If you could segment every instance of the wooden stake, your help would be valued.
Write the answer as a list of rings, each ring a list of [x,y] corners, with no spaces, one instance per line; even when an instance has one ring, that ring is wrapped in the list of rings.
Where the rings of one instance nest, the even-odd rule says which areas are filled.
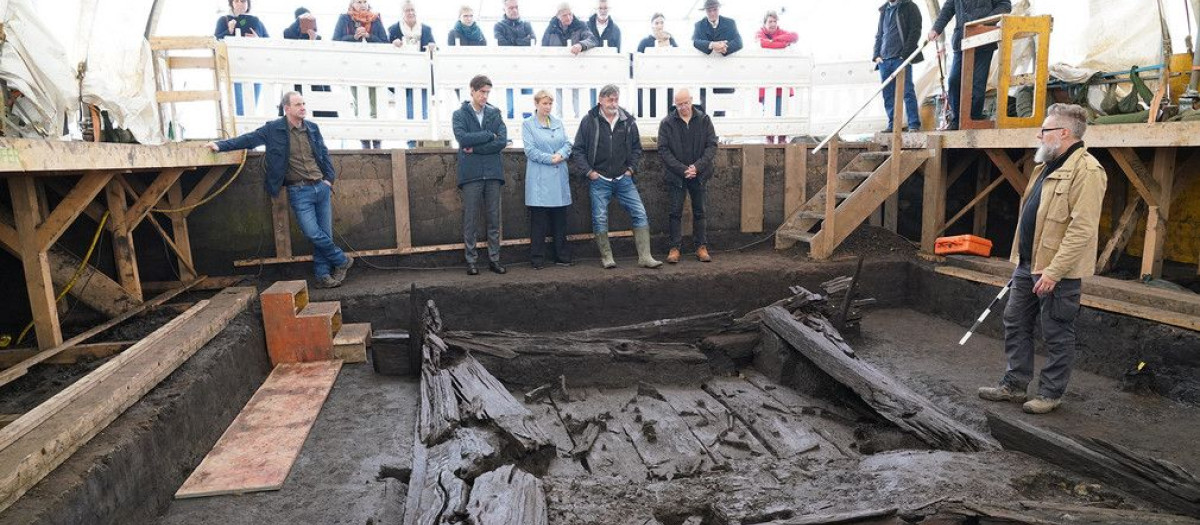
[[[110,214],[110,221],[113,225],[112,241],[118,280],[128,293],[137,300],[142,300],[142,294],[136,258],[136,253],[133,241],[132,229],[127,222],[127,207],[124,188],[120,181],[123,175],[118,175],[106,185],[106,196]]]

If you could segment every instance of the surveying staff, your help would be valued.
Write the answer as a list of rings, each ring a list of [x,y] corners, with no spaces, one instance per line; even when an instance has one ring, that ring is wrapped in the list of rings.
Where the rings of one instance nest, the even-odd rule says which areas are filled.
[[[998,386],[980,388],[977,393],[981,398],[992,401],[1023,402],[1023,411],[1035,414],[1049,413],[1060,405],[1069,379],[1076,346],[1075,321],[1080,308],[1081,278],[1094,274],[1098,240],[1098,226],[1106,183],[1106,172],[1081,141],[1087,126],[1085,109],[1077,105],[1053,104],[1047,111],[1047,116],[1038,134],[1039,145],[1034,159],[1039,163],[1022,197],[1011,257],[1017,265],[1012,277],[1011,293],[1004,313],[1006,371]],[[1037,397],[1026,402],[1026,390],[1034,372],[1034,324],[1040,327],[1046,346],[1047,358],[1040,375]]]
[[[1011,12],[1011,0],[948,0],[942,7],[932,29],[927,36],[930,41],[941,35],[951,18],[957,19],[952,42],[954,54],[948,81],[950,111],[951,115],[947,116],[948,129],[958,130],[960,113],[962,44],[964,27],[967,22]],[[972,94],[970,105],[971,119],[983,119],[983,105],[993,52],[997,47],[995,43],[975,48],[973,71],[971,72]]]
[[[318,288],[340,287],[354,261],[333,242],[331,197],[336,176],[328,151],[318,126],[306,119],[307,113],[304,98],[294,90],[284,94],[280,103],[285,117],[271,121],[254,131],[228,140],[209,142],[205,146],[215,152],[248,149],[266,145],[264,187],[272,198],[277,198],[281,188],[286,186],[289,204],[303,233],[313,245],[314,274]]]

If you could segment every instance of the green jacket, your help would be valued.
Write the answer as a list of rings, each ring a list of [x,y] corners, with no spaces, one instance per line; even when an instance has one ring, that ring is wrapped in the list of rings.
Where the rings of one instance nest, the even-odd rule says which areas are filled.
[[[1096,159],[1083,146],[1070,155],[1059,169],[1048,175],[1041,188],[1041,199],[1036,216],[1031,272],[1035,275],[1044,275],[1056,281],[1091,276],[1095,271],[1098,243],[1098,227],[1107,180],[1106,172]],[[1036,168],[1021,199],[1019,210],[1023,210],[1026,198],[1046,166],[1042,165]],[[1014,236],[1010,261],[1018,264],[1019,227]]]

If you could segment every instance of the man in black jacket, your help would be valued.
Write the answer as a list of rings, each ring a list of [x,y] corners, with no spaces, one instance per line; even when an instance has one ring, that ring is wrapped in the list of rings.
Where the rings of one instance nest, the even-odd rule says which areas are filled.
[[[633,179],[643,152],[634,116],[619,106],[619,89],[611,84],[603,87],[599,93],[599,102],[581,121],[574,141],[570,161],[574,175],[588,178],[593,229],[604,269],[616,268],[608,236],[608,206],[614,196],[630,215],[640,266],[648,268],[659,268],[663,263],[651,257],[648,216]]]
[[[952,17],[956,19],[956,24],[952,42],[954,55],[947,86],[951,113],[948,117],[948,129],[958,129],[960,112],[961,82],[962,74],[961,69],[962,53],[961,49],[964,27],[967,22],[1011,12],[1011,0],[948,0],[943,6],[928,36],[930,40],[940,37]],[[972,95],[970,103],[970,115],[972,119],[982,119],[984,98],[992,57],[997,45],[992,44],[975,48],[972,76]]]
[[[880,17],[874,47],[874,60],[880,73],[881,80],[885,80],[892,75],[904,60],[917,49],[921,35],[921,15],[918,7],[910,0],[890,0],[880,7]],[[919,109],[913,82],[912,69],[910,65],[905,67],[904,100],[904,109],[909,130],[920,131]],[[893,127],[895,81],[886,85],[883,91],[883,99],[888,119],[888,125],[885,131],[890,131]],[[923,56],[919,54],[913,63],[917,63],[923,60]]]
[[[706,185],[713,172],[713,162],[717,149],[717,137],[711,120],[699,106],[692,105],[692,97],[687,89],[679,89],[674,96],[674,106],[660,124],[658,138],[658,151],[666,170],[666,177],[670,198],[669,229],[671,246],[666,262],[674,264],[679,261],[682,236],[681,225],[685,195],[690,195],[693,214],[693,241],[696,246],[696,257],[702,262],[711,262],[707,247],[705,215]]]
[[[613,22],[608,13],[609,9],[607,0],[599,0],[596,13],[591,16],[588,22],[588,27],[592,34],[598,39],[598,47],[607,47],[614,48],[620,53],[621,41],[621,33],[619,27]]]
[[[521,19],[519,13],[518,0],[505,0],[504,5],[505,16],[495,24],[494,29],[495,40],[499,46],[531,46],[536,38],[530,23]],[[513,102],[509,99],[510,108]]]

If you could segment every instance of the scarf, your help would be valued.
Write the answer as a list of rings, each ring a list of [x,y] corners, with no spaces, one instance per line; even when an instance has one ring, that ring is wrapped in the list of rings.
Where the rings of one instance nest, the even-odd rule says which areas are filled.
[[[420,45],[422,32],[422,25],[419,21],[415,21],[413,26],[408,26],[402,19],[399,24],[400,31],[403,36],[403,41],[405,45]]]
[[[655,30],[652,32],[655,40],[655,47],[666,47],[670,45],[670,40],[672,37],[672,35],[664,30]]]
[[[477,23],[470,26],[464,26],[461,21],[455,23],[455,31],[459,33],[464,41],[477,42],[483,40],[483,35]]]
[[[371,11],[356,11],[352,9],[348,12],[351,19],[358,23],[362,24],[362,26],[369,34],[371,31],[372,23],[379,18],[378,14]]]

